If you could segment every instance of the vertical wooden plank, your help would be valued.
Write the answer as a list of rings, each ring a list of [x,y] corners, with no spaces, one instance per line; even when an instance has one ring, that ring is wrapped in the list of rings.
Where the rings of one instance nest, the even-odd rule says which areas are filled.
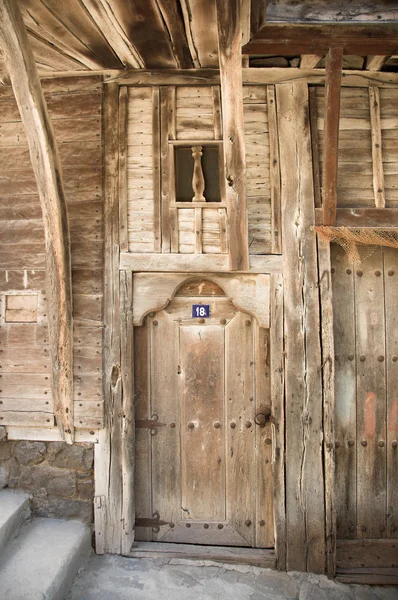
[[[179,240],[178,209],[174,205],[176,198],[175,169],[175,161],[174,146],[169,144],[169,212],[170,234],[170,247],[172,253],[179,253]]]
[[[168,86],[167,90],[168,98],[168,140],[176,140],[176,90],[175,86]]]
[[[228,253],[228,247],[227,224],[227,215],[226,210],[227,209],[223,208],[218,210],[219,220],[220,242],[220,253],[224,254]]]
[[[202,235],[203,231],[202,222],[202,207],[196,207],[195,210],[195,254],[201,254],[203,250],[202,249]]]
[[[180,365],[181,369],[180,384],[181,412],[181,504],[185,519],[225,520],[225,465],[223,460],[224,450],[224,328],[220,326],[189,326],[180,328]]]
[[[128,252],[128,209],[127,186],[127,125],[128,103],[128,90],[127,86],[121,86],[119,93],[119,222],[120,230],[119,234],[120,248],[122,252]]]
[[[284,351],[283,312],[283,276],[281,272],[277,274],[271,274],[270,315],[270,334],[271,366],[270,370],[272,411],[273,421],[272,425],[273,455],[272,461],[274,486],[274,512],[275,534],[275,547],[278,569],[286,571],[286,522],[285,499],[285,416],[284,369],[285,355]]]
[[[386,441],[387,451],[387,538],[398,538],[398,408],[398,316],[397,312],[398,298],[398,249],[384,248],[384,272],[386,325],[386,379],[387,401],[387,437]]]
[[[213,107],[214,129],[214,140],[222,140],[222,124],[221,105],[220,86],[212,86],[213,102]]]
[[[225,172],[230,242],[230,267],[232,271],[249,269],[248,226],[246,199],[245,157],[241,54],[240,0],[216,0],[221,88]]]
[[[356,423],[356,367],[357,363],[356,344],[354,274],[354,269],[345,251],[338,245],[332,245],[332,270],[335,370],[336,431],[335,436],[335,492],[336,530],[338,539],[350,539],[356,537],[356,480],[357,476],[356,467],[357,440]]]
[[[338,144],[339,140],[340,93],[343,49],[337,48],[330,48],[326,58],[325,73],[325,106],[324,137],[323,164],[323,213],[324,225],[334,225],[336,217],[337,197]]]
[[[326,552],[326,572],[330,577],[334,577],[336,569],[336,518],[334,502],[335,487],[335,426],[334,355],[333,316],[330,244],[322,239],[318,239],[318,263],[321,318],[321,348],[323,395],[324,458],[325,480],[325,502]]]
[[[150,320],[151,342],[151,417],[166,425],[155,429],[156,433],[152,437],[152,512],[159,514],[160,519],[175,524],[182,517],[181,500],[180,435],[180,407],[178,383],[178,337],[177,326],[165,311],[160,311]],[[154,539],[161,539],[171,527],[167,524],[160,526],[159,532],[154,534]]]
[[[273,491],[272,442],[272,424],[271,420],[263,427],[255,426],[256,463],[257,467],[256,480],[256,508],[255,531],[255,546],[260,548],[273,547],[275,538],[274,531]],[[256,411],[264,406],[272,407],[270,392],[270,379],[269,330],[260,327],[255,319],[253,320],[254,336],[255,386],[255,407]]]
[[[177,209],[173,205],[176,199],[175,196],[175,175],[174,152],[174,148],[171,144],[169,147],[169,210],[170,232],[170,247],[172,253],[178,253],[178,246],[179,242],[178,237],[178,220]],[[176,140],[176,90],[175,86],[170,86],[167,88],[168,92],[168,140]]]
[[[133,340],[133,317],[132,313],[133,281],[131,272],[120,271],[120,303],[121,325],[121,366],[122,388],[122,437],[121,441],[122,451],[121,459],[122,481],[122,535],[121,546],[122,554],[128,554],[134,541],[135,521],[135,497],[134,484],[135,462],[135,427],[134,404]]]
[[[137,421],[150,419],[152,414],[150,402],[150,349],[149,328],[147,323],[143,326],[134,329],[134,375],[135,415]],[[152,486],[151,431],[147,428],[137,428],[135,432],[136,449],[135,456],[135,513],[137,518],[152,518]],[[152,541],[152,528],[136,527],[136,540]]]
[[[168,138],[169,128],[168,99],[168,88],[163,85],[160,89],[160,138],[161,160],[161,173],[162,225],[162,253],[170,253],[171,247],[171,234],[170,211],[169,181],[170,173],[170,162]]]
[[[120,554],[122,547],[122,470],[121,470],[123,415],[122,397],[120,319],[119,288],[119,208],[118,204],[119,164],[118,158],[119,142],[118,138],[119,130],[114,123],[118,123],[119,87],[115,82],[105,86],[103,116],[104,114],[104,158],[105,172],[104,185],[104,253],[105,257],[104,268],[104,335],[103,339],[104,349],[103,377],[104,385],[104,428],[100,433],[99,443],[95,445],[95,495],[104,497],[105,507],[96,513],[101,519],[95,523],[97,538],[105,552]]]
[[[251,545],[255,545],[256,500],[255,496],[256,492],[254,484],[257,475],[254,451],[255,441],[255,428],[254,417],[255,413],[254,382],[253,329],[253,318],[243,313],[238,313],[227,325],[225,331],[225,338],[226,354],[225,358],[226,386],[226,418],[225,422],[227,450],[226,455],[226,482],[227,494],[226,517],[236,531]]]
[[[356,352],[359,359],[357,365],[357,432],[358,436],[357,453],[357,537],[370,539],[386,537],[386,400],[385,377],[385,334],[383,268],[382,249],[377,247],[372,255],[356,269],[355,278],[356,322]]]
[[[378,208],[385,208],[384,177],[382,151],[382,139],[381,132],[380,109],[380,96],[378,87],[371,86],[369,89],[369,97],[370,117],[371,129],[372,151],[373,183],[375,202],[375,206]]]
[[[273,254],[281,254],[282,250],[281,245],[281,200],[280,177],[279,151],[276,109],[275,86],[267,86],[267,102],[269,133],[270,157],[270,180],[271,202],[271,249]]]
[[[153,131],[152,142],[153,164],[153,188],[154,210],[154,252],[161,252],[162,243],[161,230],[161,136],[160,113],[160,95],[159,86],[152,87],[152,123]]]
[[[286,497],[287,569],[317,572],[325,572],[325,530],[324,477],[322,459],[322,413],[321,354],[319,334],[320,326],[316,241],[310,230],[315,218],[308,107],[308,89],[304,82],[290,83],[277,86],[277,108],[280,149],[282,193],[282,245],[290,251],[283,254],[284,296],[284,321],[286,364]]]
[[[316,91],[316,87],[309,87],[309,105],[310,121],[311,141],[313,161],[313,179],[314,189],[315,207],[322,207],[321,194],[320,169],[319,141],[318,139],[317,116]]]

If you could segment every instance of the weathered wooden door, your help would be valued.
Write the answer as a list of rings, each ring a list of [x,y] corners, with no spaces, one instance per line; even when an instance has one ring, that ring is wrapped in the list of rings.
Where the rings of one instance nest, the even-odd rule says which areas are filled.
[[[270,547],[274,546],[271,466],[272,442],[272,426],[269,419],[263,427],[254,422],[262,419],[263,407],[269,406],[268,330],[259,327],[256,320],[248,314],[238,311],[215,284],[185,285],[166,309],[148,315],[144,326],[135,328],[136,455],[136,539],[186,543],[239,546]],[[210,305],[210,318],[192,318],[193,304]]]

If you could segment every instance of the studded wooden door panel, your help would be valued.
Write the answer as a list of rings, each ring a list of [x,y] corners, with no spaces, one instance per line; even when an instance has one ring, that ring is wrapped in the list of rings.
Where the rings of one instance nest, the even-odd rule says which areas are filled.
[[[261,427],[255,424],[255,416],[261,406],[270,405],[268,362],[268,330],[259,328],[254,318],[237,310],[226,297],[180,297],[175,298],[166,309],[148,316],[144,325],[137,328],[135,356],[137,442],[136,449],[136,539],[199,544],[263,547],[272,547],[274,543],[273,524],[271,457],[272,452],[271,423]],[[192,304],[210,304],[210,317],[205,319],[192,318]]]

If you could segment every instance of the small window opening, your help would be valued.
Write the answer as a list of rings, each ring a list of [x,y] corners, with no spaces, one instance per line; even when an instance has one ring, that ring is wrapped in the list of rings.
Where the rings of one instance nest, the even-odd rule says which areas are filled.
[[[177,202],[221,202],[219,170],[219,147],[199,146],[182,147],[175,147],[175,165],[176,199]]]

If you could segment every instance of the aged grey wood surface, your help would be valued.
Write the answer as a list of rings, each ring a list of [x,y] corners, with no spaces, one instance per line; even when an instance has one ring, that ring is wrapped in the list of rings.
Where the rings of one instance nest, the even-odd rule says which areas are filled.
[[[55,412],[62,437],[69,443],[73,442],[74,431],[73,418],[73,332],[71,258],[69,227],[60,161],[54,134],[25,28],[17,4],[3,0],[0,4],[0,43],[28,140],[30,156],[35,176],[42,212],[45,238],[46,288],[48,299],[48,320],[52,370],[52,387]]]
[[[322,386],[320,368],[321,364],[319,300],[317,286],[318,274],[315,238],[310,236],[310,227],[314,221],[314,195],[312,178],[307,85],[300,83],[277,86],[277,101],[282,187],[282,246],[290,250],[283,255],[284,275],[284,327],[286,362],[285,377],[286,409],[286,511],[287,569],[309,570],[315,572],[325,572],[325,516],[324,481],[322,459]]]

